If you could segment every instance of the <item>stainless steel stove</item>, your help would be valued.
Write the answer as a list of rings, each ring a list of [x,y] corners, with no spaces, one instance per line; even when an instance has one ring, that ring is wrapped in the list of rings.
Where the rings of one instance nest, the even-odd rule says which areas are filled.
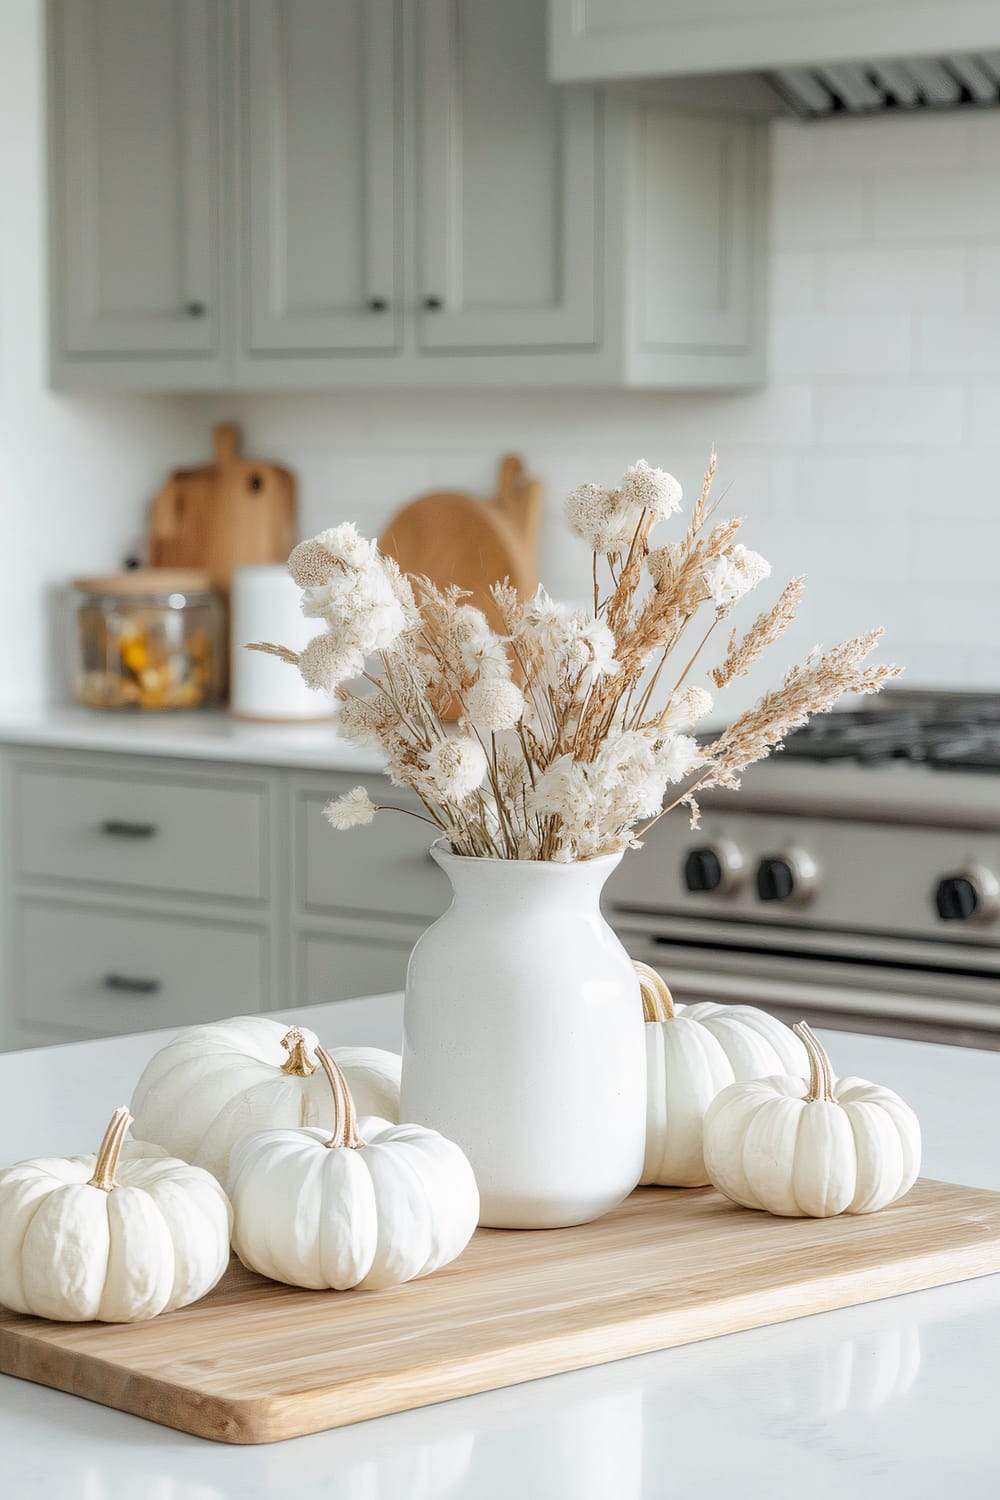
[[[692,833],[684,816],[670,815],[649,834],[645,849],[624,861],[609,886],[609,916],[634,955],[661,969],[680,1001],[710,998],[761,1004],[788,1019],[1000,1049],[1000,698],[896,692],[855,710],[826,715],[790,737],[784,751],[746,773],[740,792],[705,795],[701,828]]]

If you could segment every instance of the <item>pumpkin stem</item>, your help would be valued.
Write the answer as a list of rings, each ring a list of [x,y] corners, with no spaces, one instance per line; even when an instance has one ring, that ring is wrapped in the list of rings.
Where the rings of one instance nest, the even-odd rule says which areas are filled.
[[[354,1102],[342,1070],[323,1046],[317,1046],[316,1053],[329,1081],[333,1095],[335,1119],[333,1135],[325,1144],[329,1147],[344,1147],[355,1149],[365,1145],[357,1131],[357,1120]]]
[[[802,1022],[793,1026],[792,1030],[800,1038],[807,1051],[810,1069],[809,1090],[806,1097],[808,1101],[822,1100],[835,1103],[834,1088],[834,1077],[829,1058],[820,1042],[806,1022]]]
[[[304,1035],[298,1027],[292,1027],[283,1038],[281,1044],[290,1055],[282,1066],[282,1071],[292,1076],[307,1077],[315,1073],[316,1065],[309,1056]]]
[[[660,974],[650,966],[640,962],[634,962],[633,966],[639,981],[643,1007],[644,1018],[647,1023],[663,1022],[675,1018],[675,1008],[670,990]]]
[[[94,1173],[87,1184],[110,1193],[116,1187],[115,1174],[126,1131],[132,1122],[132,1117],[127,1107],[123,1106],[116,1110],[104,1134],[96,1159]]]

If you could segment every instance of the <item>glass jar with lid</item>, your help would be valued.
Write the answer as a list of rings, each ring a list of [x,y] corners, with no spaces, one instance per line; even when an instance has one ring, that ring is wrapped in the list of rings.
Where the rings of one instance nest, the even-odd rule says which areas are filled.
[[[225,610],[221,596],[212,588],[209,573],[196,570],[143,568],[112,575],[74,579],[76,595],[73,683],[76,700],[88,706],[109,709],[191,709],[217,701],[224,687],[226,649]]]

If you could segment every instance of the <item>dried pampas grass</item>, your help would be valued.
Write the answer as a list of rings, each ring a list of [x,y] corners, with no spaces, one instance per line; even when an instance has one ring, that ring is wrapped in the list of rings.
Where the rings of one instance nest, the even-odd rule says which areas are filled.
[[[552,600],[544,590],[523,602],[505,580],[492,590],[504,631],[498,634],[459,588],[441,589],[425,578],[405,576],[349,523],[327,531],[295,548],[289,569],[303,590],[303,613],[325,621],[327,630],[300,654],[266,642],[253,645],[297,667],[310,686],[332,690],[341,701],[340,730],[353,743],[381,748],[391,782],[415,792],[427,822],[446,837],[456,853],[472,856],[569,862],[632,847],[663,814],[683,804],[697,827],[697,793],[706,787],[738,787],[740,771],[777,748],[786,734],[848,693],[876,693],[899,669],[868,662],[882,631],[872,631],[825,652],[817,650],[707,745],[693,735],[714,704],[706,687],[689,679],[733,608],[771,574],[768,562],[736,540],[743,518],[714,521],[714,452],[683,536],[652,548],[653,529],[680,510],[681,488],[674,477],[641,461],[627,470],[618,489],[583,484],[566,502],[569,527],[592,546],[592,608],[574,608]],[[795,577],[742,635],[732,629],[722,659],[707,674],[717,690],[744,676],[795,619],[805,580]],[[340,830],[367,825],[382,810],[357,787],[326,810],[330,824]],[[458,729],[445,726],[440,713],[457,702]]]

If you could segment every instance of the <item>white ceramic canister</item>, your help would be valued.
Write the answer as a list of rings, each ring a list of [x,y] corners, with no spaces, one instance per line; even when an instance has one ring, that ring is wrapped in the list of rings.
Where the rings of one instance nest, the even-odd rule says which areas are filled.
[[[601,890],[622,856],[618,854],[572,864],[458,857],[437,843],[431,853],[451,880],[455,896],[449,910],[419,938],[409,962],[404,1013],[401,1116],[436,1128],[461,1146],[474,1166],[482,1199],[481,1223],[494,1227],[539,1228],[578,1224],[597,1218],[623,1200],[638,1182],[644,1160],[646,1084],[645,1029],[638,981],[628,954],[600,913]]]
[[[297,652],[325,627],[322,621],[303,618],[300,605],[301,593],[283,564],[241,566],[233,570],[231,597],[231,646],[230,711],[236,718],[266,722],[322,720],[333,717],[334,705],[329,694],[310,689],[294,667],[274,656],[245,649],[248,642],[262,641],[284,645]]]

